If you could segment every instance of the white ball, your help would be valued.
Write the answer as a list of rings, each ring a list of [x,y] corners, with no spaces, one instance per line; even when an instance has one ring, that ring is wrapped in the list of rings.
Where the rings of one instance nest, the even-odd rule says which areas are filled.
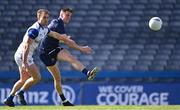
[[[150,19],[149,24],[150,29],[154,30],[152,31],[157,31],[161,29],[162,25],[162,21],[161,18],[157,17],[154,17]]]

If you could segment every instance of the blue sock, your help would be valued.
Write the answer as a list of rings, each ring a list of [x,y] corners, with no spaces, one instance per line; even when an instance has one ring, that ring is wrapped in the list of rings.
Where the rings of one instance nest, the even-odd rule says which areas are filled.
[[[13,95],[9,95],[8,99],[11,100],[13,100],[14,96]]]
[[[24,90],[20,90],[18,93],[18,94],[22,94],[23,95],[24,94]]]
[[[65,101],[66,99],[64,95],[62,94],[61,93],[60,97],[62,101]]]
[[[82,73],[85,73],[83,74],[88,75],[88,71],[85,67],[82,71]]]

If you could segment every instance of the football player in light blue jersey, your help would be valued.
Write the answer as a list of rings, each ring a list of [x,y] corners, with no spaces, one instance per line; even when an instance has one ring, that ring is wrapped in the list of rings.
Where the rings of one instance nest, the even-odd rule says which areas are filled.
[[[59,33],[52,31],[50,31],[47,27],[48,22],[49,18],[49,14],[48,10],[44,9],[39,9],[37,12],[37,22],[35,22],[32,26],[28,28],[25,34],[22,42],[18,48],[14,56],[16,62],[18,66],[20,75],[20,78],[15,84],[11,91],[9,96],[4,100],[4,104],[13,107],[15,106],[13,100],[14,96],[17,95],[20,103],[23,105],[25,105],[27,104],[24,98],[24,92],[26,91],[33,85],[40,81],[41,77],[39,70],[35,63],[34,63],[32,55],[33,55],[34,51],[38,46],[40,41],[47,35],[48,35],[51,37],[58,39],[58,40],[66,42],[70,45],[76,46],[75,42],[72,40],[67,37],[69,36],[59,34]]]

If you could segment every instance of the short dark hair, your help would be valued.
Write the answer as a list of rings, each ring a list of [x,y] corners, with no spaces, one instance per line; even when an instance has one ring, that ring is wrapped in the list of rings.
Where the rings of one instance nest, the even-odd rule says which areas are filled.
[[[73,13],[73,9],[68,7],[65,7],[61,9],[64,13],[65,12],[67,11]]]

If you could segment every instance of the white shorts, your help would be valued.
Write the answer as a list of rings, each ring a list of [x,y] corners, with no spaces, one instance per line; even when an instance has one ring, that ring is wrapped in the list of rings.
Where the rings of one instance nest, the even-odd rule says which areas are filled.
[[[16,63],[20,68],[22,65],[22,53],[20,53],[16,52],[14,56],[14,58]],[[34,64],[33,58],[32,57],[28,57],[27,60],[28,65],[30,65]]]

